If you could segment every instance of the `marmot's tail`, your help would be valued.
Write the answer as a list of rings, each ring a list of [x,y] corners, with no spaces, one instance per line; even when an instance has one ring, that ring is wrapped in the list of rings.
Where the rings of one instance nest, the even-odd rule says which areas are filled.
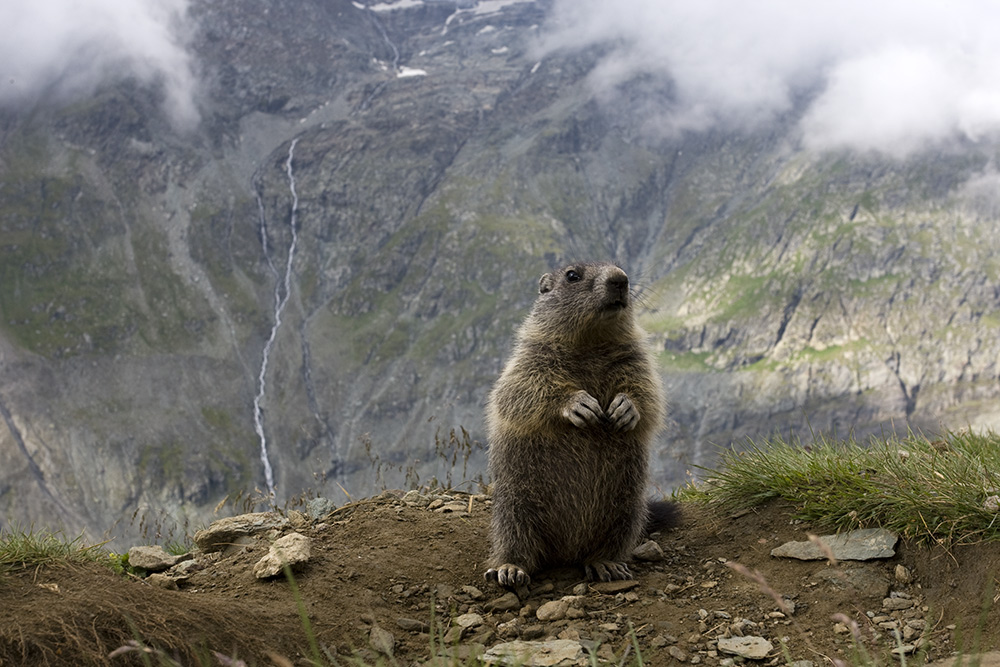
[[[669,501],[655,501],[651,500],[648,504],[649,510],[649,519],[647,525],[647,533],[651,533],[669,528],[677,527],[680,522],[680,511],[677,503]]]

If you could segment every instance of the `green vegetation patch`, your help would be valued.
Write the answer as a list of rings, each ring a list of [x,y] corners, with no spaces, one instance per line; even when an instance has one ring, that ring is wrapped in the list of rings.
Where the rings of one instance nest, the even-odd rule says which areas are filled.
[[[778,439],[758,444],[753,442],[746,451],[725,451],[718,468],[707,471],[704,481],[678,491],[679,499],[699,502],[728,511],[748,509],[777,499],[794,505],[797,517],[834,530],[879,526],[908,538],[956,544],[1000,540],[1000,436],[994,433],[978,434],[968,432],[931,440],[913,435],[904,438],[873,439],[868,447],[853,440],[831,441],[821,438],[807,448]]]
[[[100,545],[83,545],[82,536],[69,540],[62,533],[36,532],[32,528],[26,529],[14,525],[0,532],[0,572],[34,568],[38,566],[76,562],[99,562],[106,557]]]

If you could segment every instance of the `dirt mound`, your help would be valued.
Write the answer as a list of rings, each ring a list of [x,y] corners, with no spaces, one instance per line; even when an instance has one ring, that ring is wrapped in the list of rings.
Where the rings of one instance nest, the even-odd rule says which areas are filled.
[[[535,578],[529,597],[518,600],[486,585],[482,576],[487,549],[489,505],[484,498],[453,494],[457,502],[415,506],[388,495],[349,506],[296,529],[312,541],[312,558],[296,573],[294,589],[283,577],[261,582],[252,575],[252,567],[267,551],[273,533],[222,554],[198,555],[199,569],[176,590],[165,590],[144,579],[122,577],[97,564],[49,567],[0,575],[0,665],[160,664],[166,655],[184,664],[223,665],[226,658],[241,658],[249,664],[304,664],[312,639],[323,656],[360,656],[373,663],[389,652],[400,665],[423,662],[441,651],[466,655],[512,640],[573,642],[607,660],[631,660],[637,646],[645,664],[732,664],[733,656],[723,650],[730,637],[758,637],[771,644],[760,664],[783,663],[780,644],[785,642],[792,658],[819,664],[852,657],[851,619],[870,651],[884,652],[903,643],[938,659],[971,648],[978,628],[978,650],[1000,647],[1000,619],[994,610],[983,615],[983,606],[995,607],[994,582],[1000,567],[1000,544],[982,544],[951,549],[901,543],[892,559],[836,564],[774,558],[770,550],[789,540],[805,540],[812,527],[792,521],[788,509],[774,504],[737,517],[716,516],[701,508],[684,506],[685,525],[657,536],[647,560],[634,563],[635,582],[587,584],[578,570],[559,570]],[[794,607],[780,611],[778,601],[753,580],[731,568],[731,562],[747,567]]]

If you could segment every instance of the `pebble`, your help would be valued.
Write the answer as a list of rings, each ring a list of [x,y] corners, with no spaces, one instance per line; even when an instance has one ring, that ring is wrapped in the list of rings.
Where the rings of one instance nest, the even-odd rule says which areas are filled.
[[[535,614],[538,619],[542,621],[552,621],[564,619],[569,606],[564,600],[556,600],[544,603],[538,609]]]
[[[913,580],[912,575],[908,568],[901,564],[896,564],[894,571],[894,576],[897,582],[904,584],[910,584]]]
[[[395,645],[395,638],[390,632],[377,625],[373,625],[369,634],[369,642],[372,648],[378,652],[390,657],[393,656]]]
[[[658,543],[652,540],[648,540],[634,549],[632,553],[633,557],[638,560],[650,562],[660,561],[664,559],[664,553]]]
[[[725,653],[751,659],[764,659],[773,649],[772,643],[762,637],[752,636],[747,637],[731,637],[727,638],[723,637],[718,640],[718,650]]]
[[[464,628],[472,628],[483,624],[484,620],[481,615],[474,613],[467,613],[457,617],[455,621],[458,625]]]
[[[632,580],[617,580],[619,581],[601,582],[596,582],[591,584],[590,588],[598,592],[609,594],[614,594],[635,589],[640,585],[638,581]]]
[[[509,621],[497,624],[497,633],[500,638],[505,639],[513,639],[520,636],[523,623],[519,617],[516,617]]]
[[[429,632],[430,628],[427,623],[415,619],[405,618],[398,618],[396,621],[397,626],[406,631],[413,632]]]
[[[675,659],[680,662],[686,662],[688,658],[688,654],[677,646],[670,646],[667,650],[668,654]]]
[[[484,593],[479,589],[470,585],[466,585],[461,588],[463,592],[474,600],[481,600],[485,598]]]
[[[508,592],[502,596],[488,602],[484,606],[486,611],[508,611],[518,609],[522,606],[519,599],[515,592]]]
[[[177,581],[171,577],[161,573],[153,573],[146,578],[147,582],[152,585],[167,590],[180,590]]]
[[[885,610],[891,611],[908,609],[914,606],[914,602],[910,599],[889,597],[891,598],[885,598],[882,603],[882,609]]]

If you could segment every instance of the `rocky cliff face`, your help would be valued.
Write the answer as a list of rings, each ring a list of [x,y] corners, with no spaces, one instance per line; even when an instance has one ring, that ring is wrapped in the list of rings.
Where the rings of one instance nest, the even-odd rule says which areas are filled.
[[[777,431],[809,439],[814,431],[861,435],[889,430],[996,425],[1000,303],[996,147],[980,144],[916,155],[906,160],[801,150],[791,116],[755,130],[709,130],[666,137],[646,130],[642,109],[670,97],[669,89],[641,79],[623,87],[614,103],[593,94],[588,81],[600,51],[539,53],[534,46],[550,12],[546,2],[400,2],[384,5],[306,0],[289,10],[263,0],[194,3],[195,45],[203,82],[202,121],[196,130],[176,130],[162,115],[156,89],[133,81],[107,86],[85,102],[2,112],[0,129],[0,514],[3,520],[122,534],[173,521],[200,523],[226,494],[275,484],[278,500],[309,489],[337,497],[337,483],[356,495],[371,491],[374,456],[395,485],[411,463],[422,478],[444,472],[434,449],[449,450],[452,429],[482,440],[481,406],[544,270],[576,258],[617,258],[639,286],[672,404],[671,421],[655,457],[662,487],[681,481],[690,464],[712,464],[714,448]]]

